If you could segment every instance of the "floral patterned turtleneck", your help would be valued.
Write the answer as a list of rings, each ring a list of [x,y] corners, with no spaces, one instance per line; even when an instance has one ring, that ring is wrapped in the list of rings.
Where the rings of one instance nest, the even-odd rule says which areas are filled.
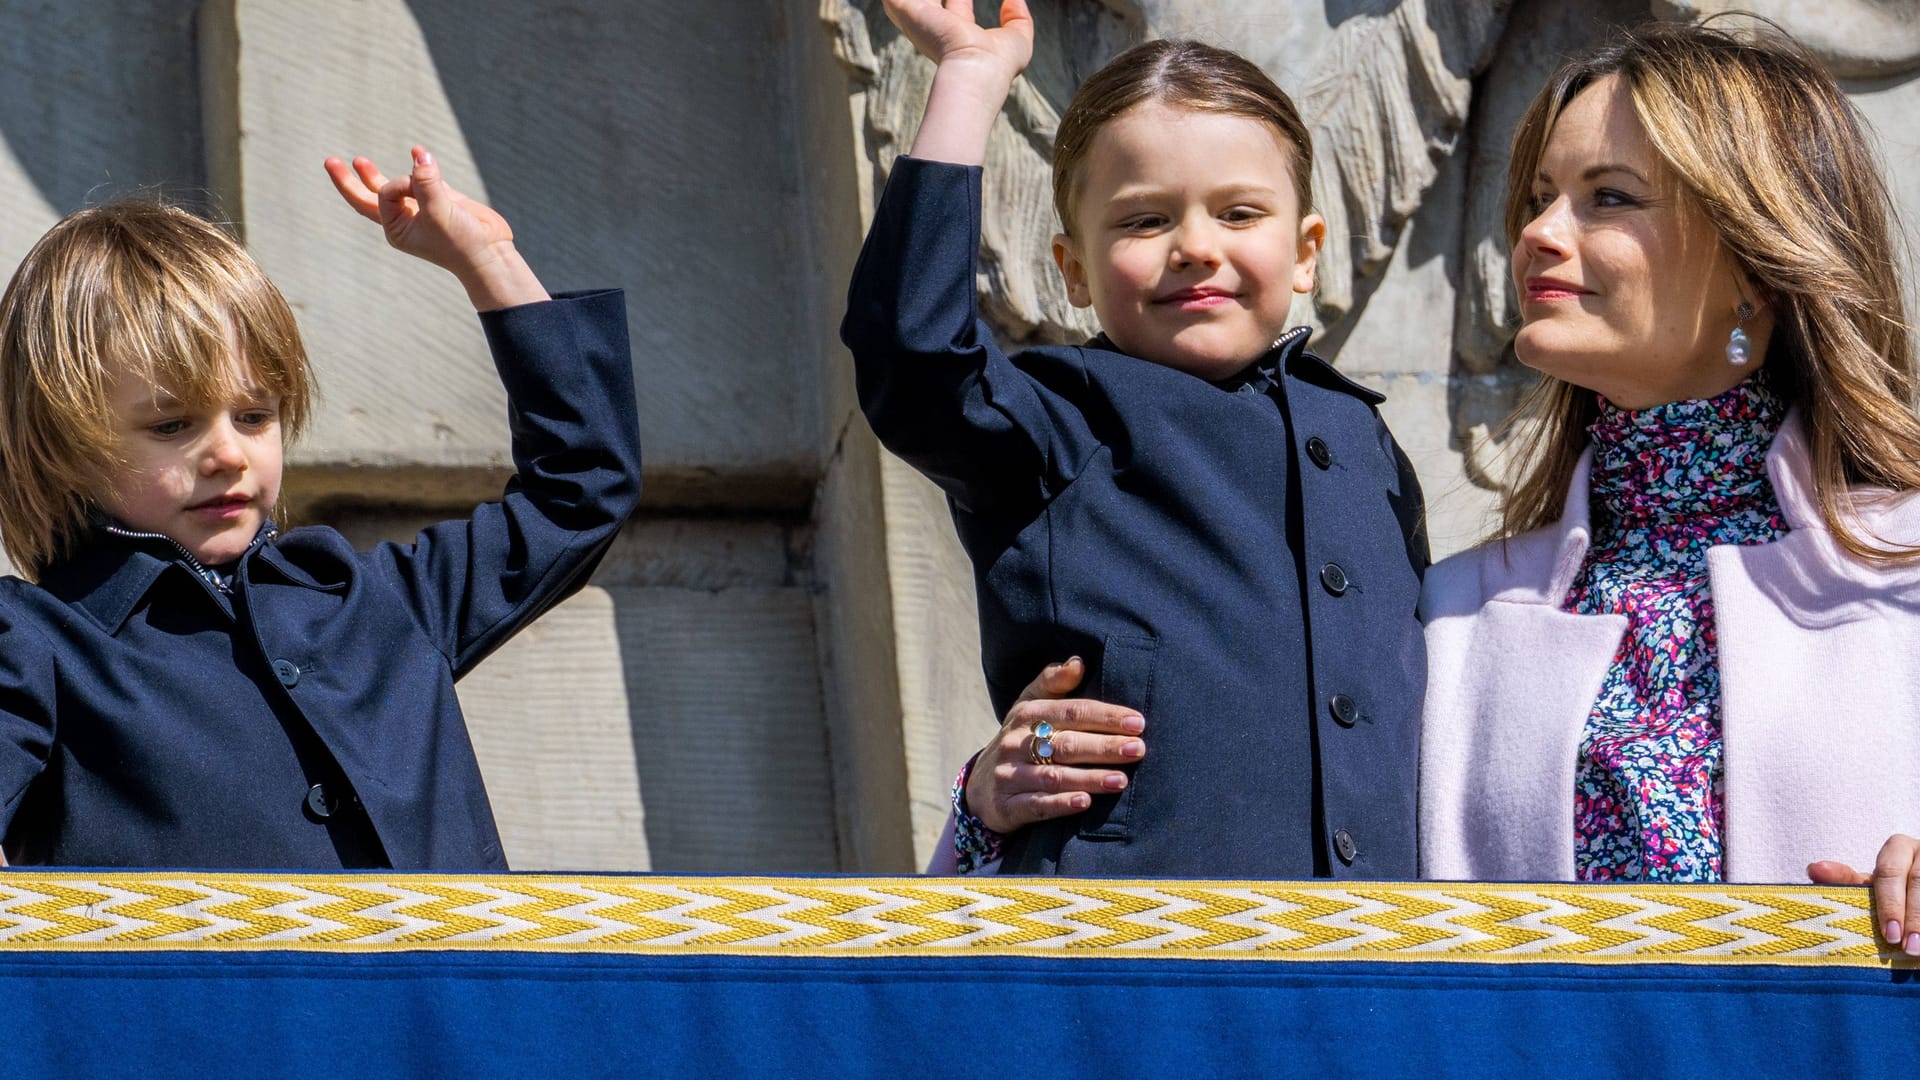
[[[1592,545],[1563,607],[1579,614],[1623,613],[1630,624],[1583,732],[1575,783],[1575,870],[1581,880],[1716,881],[1723,880],[1723,748],[1717,638],[1705,561],[1710,546],[1767,544],[1789,531],[1764,465],[1787,408],[1761,374],[1716,397],[1626,412],[1601,401],[1600,415],[1589,429],[1594,451],[1591,479]]]

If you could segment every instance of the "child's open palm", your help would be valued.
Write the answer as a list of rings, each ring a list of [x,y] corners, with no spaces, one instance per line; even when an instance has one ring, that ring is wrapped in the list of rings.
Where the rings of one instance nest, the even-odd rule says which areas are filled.
[[[977,57],[1005,70],[1009,79],[1023,71],[1032,57],[1034,30],[1026,0],[1002,0],[999,27],[982,27],[976,22],[972,0],[884,0],[885,13],[922,54],[940,63]]]
[[[547,299],[514,248],[512,229],[502,216],[483,203],[457,192],[443,179],[432,155],[424,147],[414,146],[410,175],[388,179],[366,156],[355,156],[350,166],[337,157],[328,157],[323,165],[337,190],[354,210],[382,227],[390,246],[448,270],[461,280],[479,308],[485,309]]]

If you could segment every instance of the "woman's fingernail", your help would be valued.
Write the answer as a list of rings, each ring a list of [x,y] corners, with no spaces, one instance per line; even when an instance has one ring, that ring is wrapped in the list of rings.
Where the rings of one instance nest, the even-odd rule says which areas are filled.
[[[1116,791],[1124,789],[1127,783],[1127,777],[1120,773],[1111,773],[1104,777],[1102,782],[1105,789]]]
[[[1139,734],[1144,731],[1145,722],[1143,718],[1137,715],[1130,715],[1121,719],[1121,727],[1126,734]]]
[[[1122,756],[1130,758],[1143,757],[1146,748],[1143,741],[1136,739],[1131,739],[1122,744],[1120,749]]]
[[[1904,947],[1904,951],[1910,956],[1920,957],[1920,930],[1908,935]]]
[[[1901,923],[1897,920],[1889,920],[1885,925],[1883,931],[1886,942],[1897,945],[1901,942]]]
[[[1081,793],[1077,793],[1070,797],[1069,804],[1073,810],[1085,810],[1091,805],[1091,796]]]
[[[415,149],[414,157],[416,164],[426,166],[434,164],[434,159],[431,153],[423,147]]]

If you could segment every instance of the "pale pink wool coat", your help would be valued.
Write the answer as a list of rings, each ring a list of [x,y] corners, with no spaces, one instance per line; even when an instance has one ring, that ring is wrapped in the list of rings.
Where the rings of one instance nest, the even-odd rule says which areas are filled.
[[[1920,564],[1871,564],[1848,555],[1825,529],[1815,499],[1806,431],[1797,413],[1789,415],[1766,461],[1790,534],[1772,544],[1711,549],[1707,568],[1718,636],[1725,745],[1725,873],[1731,882],[1805,882],[1808,862],[1831,858],[1868,871],[1882,843],[1894,832],[1920,834]],[[1449,880],[1570,880],[1573,876],[1573,799],[1577,746],[1627,623],[1622,615],[1575,615],[1560,609],[1589,547],[1589,450],[1577,468],[1558,524],[1453,556],[1429,569],[1422,600],[1429,665],[1420,780],[1421,876]],[[1901,544],[1920,540],[1920,497],[1861,497],[1860,519],[1870,535]]]

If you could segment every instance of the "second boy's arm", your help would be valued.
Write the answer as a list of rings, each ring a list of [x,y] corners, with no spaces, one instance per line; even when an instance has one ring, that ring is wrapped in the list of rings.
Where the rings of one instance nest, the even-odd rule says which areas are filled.
[[[854,356],[859,403],[883,444],[935,481],[966,511],[1028,504],[1065,483],[1094,448],[1083,417],[1058,392],[1085,379],[1072,355],[1032,353],[1017,366],[996,346],[991,330],[979,318],[976,285],[981,212],[981,171],[988,135],[1010,87],[1031,53],[1032,28],[1021,0],[1011,0],[1002,7],[1003,26],[988,30],[974,24],[970,6],[926,0],[888,0],[889,16],[940,65],[912,154],[896,160],[854,272],[842,337]]]
[[[348,204],[383,227],[392,246],[442,267],[460,279],[479,315],[507,397],[515,475],[500,500],[478,507],[470,517],[431,525],[410,544],[382,544],[362,558],[400,590],[421,628],[445,654],[456,677],[470,669],[511,634],[581,586],[639,500],[640,454],[632,370],[623,297],[617,290],[550,298],[514,247],[511,230],[501,215],[445,185],[430,154],[416,147],[411,176],[387,182],[366,158],[355,158],[352,169],[331,158],[326,169]]]

